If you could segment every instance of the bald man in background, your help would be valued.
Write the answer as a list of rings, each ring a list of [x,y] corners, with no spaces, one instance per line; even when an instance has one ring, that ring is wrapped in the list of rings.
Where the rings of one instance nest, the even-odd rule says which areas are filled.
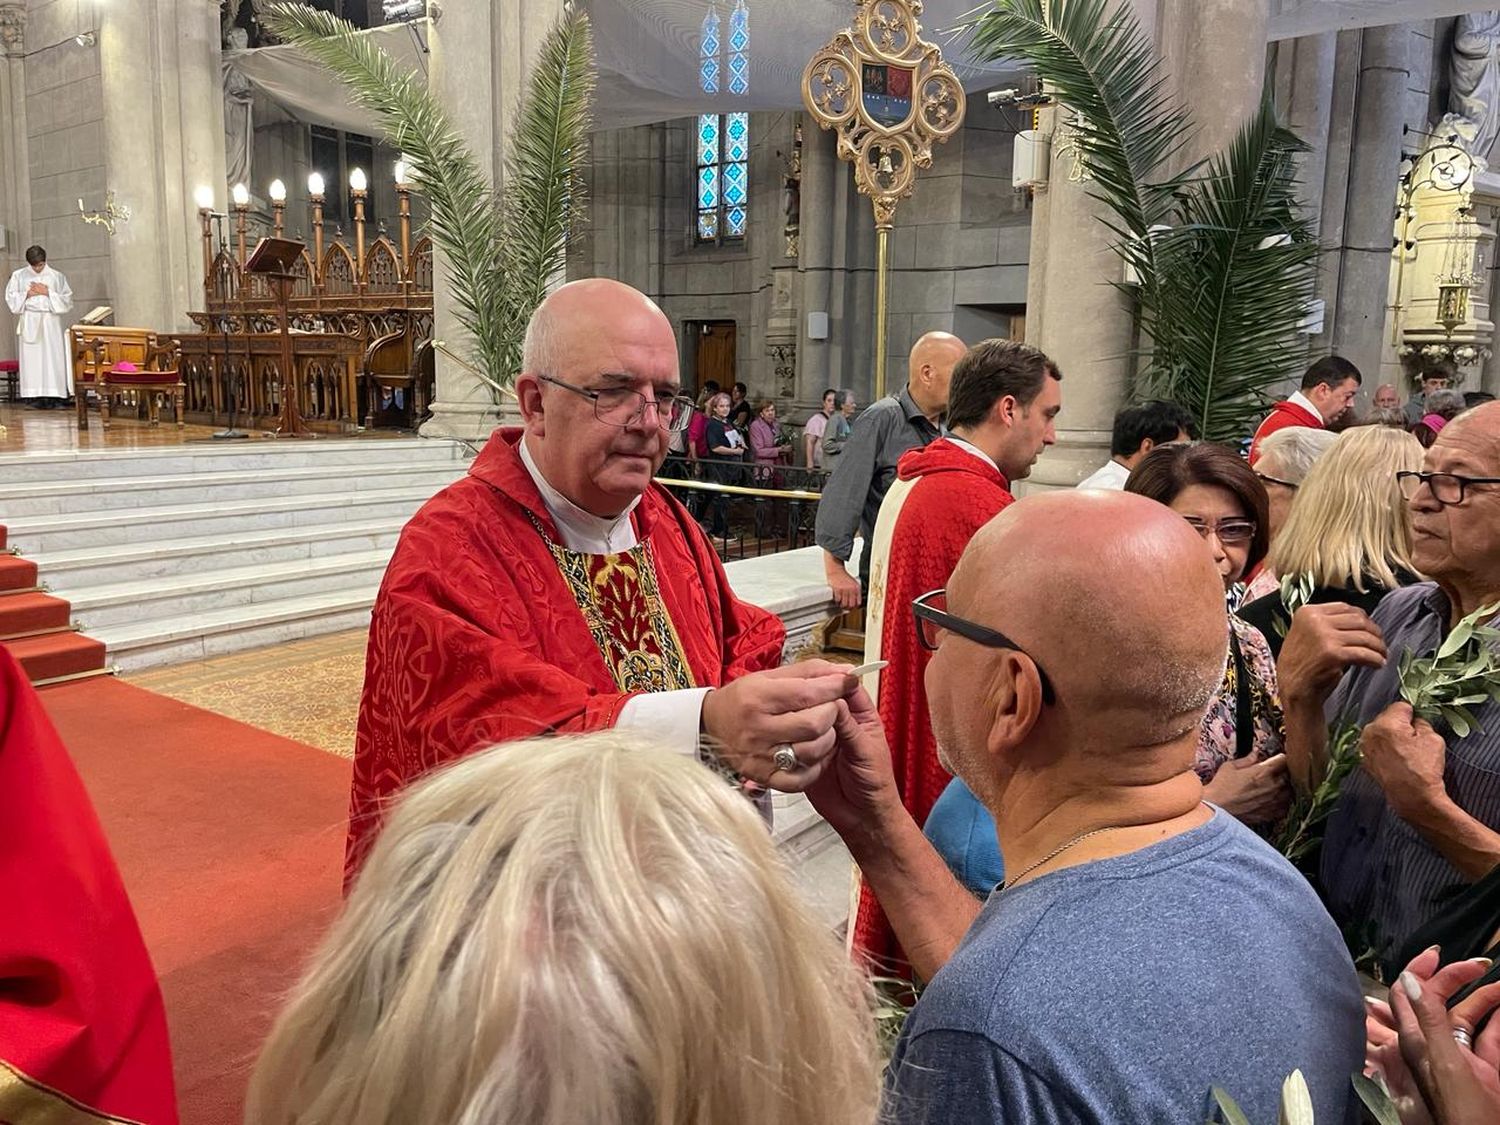
[[[836,601],[847,610],[860,605],[869,580],[869,548],[861,553],[857,580],[846,570],[856,535],[862,535],[868,545],[886,492],[895,479],[900,456],[909,450],[926,445],[940,436],[953,367],[967,350],[962,340],[950,333],[934,330],[917,339],[908,357],[908,383],[899,391],[874,403],[860,415],[821,495],[815,529],[816,542],[824,551],[825,572]]]
[[[930,981],[905,1024],[887,1076],[888,1118],[899,1125],[1207,1120],[1214,1085],[1228,1090],[1251,1120],[1274,1120],[1284,1077],[1299,1068],[1310,1085],[1318,1121],[1346,1121],[1351,1075],[1363,1065],[1363,1013],[1357,977],[1340,934],[1304,878],[1265,842],[1229,815],[1206,804],[1193,764],[1201,717],[1222,676],[1227,649],[1221,581],[1192,529],[1170,510],[1124,493],[1085,491],[1028,496],[1007,508],[973,537],[944,592],[917,599],[915,624],[935,648],[925,681],[940,756],[993,813],[1007,878],[983,907],[956,882],[900,802],[878,717],[862,689],[852,694],[836,725],[837,751],[807,795],[841,835],[879,896],[918,974]]]

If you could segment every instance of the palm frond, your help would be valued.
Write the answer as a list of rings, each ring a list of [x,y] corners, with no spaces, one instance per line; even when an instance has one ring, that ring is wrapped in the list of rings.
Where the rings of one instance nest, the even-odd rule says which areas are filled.
[[[508,323],[506,364],[499,369],[507,375],[519,371],[521,342],[527,320],[545,295],[549,281],[562,268],[568,243],[584,205],[584,184],[577,168],[588,147],[594,80],[592,33],[589,20],[580,8],[570,4],[541,46],[508,148],[501,214],[501,244],[506,264],[504,314]]]
[[[348,87],[353,100],[376,115],[388,140],[408,155],[414,182],[431,205],[430,232],[444,259],[456,305],[456,316],[473,341],[469,350],[477,365],[492,372],[503,371],[501,271],[496,256],[501,221],[490,185],[442,107],[426,88],[425,79],[395,62],[348,21],[300,4],[282,3],[271,7],[265,21],[275,34],[323,64]]]

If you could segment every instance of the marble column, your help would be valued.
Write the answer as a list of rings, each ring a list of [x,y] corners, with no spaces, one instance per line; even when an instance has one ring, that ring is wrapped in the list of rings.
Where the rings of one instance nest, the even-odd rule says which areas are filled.
[[[840,386],[840,372],[832,363],[832,337],[814,340],[807,335],[808,313],[829,314],[831,309],[836,184],[839,176],[849,174],[837,157],[835,135],[818,127],[809,116],[804,129],[800,197],[799,268],[803,273],[802,323],[799,341],[800,377],[805,394],[812,387]]]
[[[5,230],[5,247],[0,252],[0,275],[6,278],[24,262],[25,233],[30,227],[30,182],[24,64],[26,9],[23,2],[0,3],[0,226]],[[0,302],[0,359],[16,359],[15,319]]]
[[[1404,25],[1365,28],[1361,36],[1357,105],[1354,112],[1341,265],[1331,343],[1336,351],[1356,364],[1369,378],[1378,383],[1391,281],[1392,215],[1395,203],[1402,135],[1407,105],[1409,29]]]
[[[1122,276],[1122,263],[1111,247],[1111,235],[1100,220],[1106,210],[1087,195],[1086,184],[1069,181],[1072,160],[1054,144],[1050,183],[1034,200],[1027,299],[1027,339],[1052,356],[1064,373],[1063,408],[1058,421],[1058,444],[1040,460],[1021,491],[1043,487],[1071,487],[1108,459],[1113,416],[1128,396],[1136,336],[1130,301],[1108,281]],[[1188,160],[1213,152],[1231,140],[1258,105],[1263,83],[1268,5],[1260,0],[1134,0],[1145,33],[1155,36],[1174,94],[1191,109],[1197,128]],[[1045,110],[1042,131],[1056,133],[1059,109]]]
[[[115,323],[164,331],[190,327],[186,312],[201,304],[202,251],[192,192],[198,184],[210,184],[224,192],[219,33],[216,10],[193,0],[125,0],[100,6],[99,47],[107,186],[131,212],[130,220],[119,224],[109,243],[113,279],[111,293]]]
[[[525,88],[529,64],[562,9],[562,0],[530,0],[525,4],[447,4],[430,32],[429,85],[483,170],[496,185],[502,185],[506,139],[512,129],[519,99]],[[514,402],[497,405],[490,387],[470,371],[439,353],[436,365],[437,392],[432,416],[422,428],[423,435],[483,439],[503,419],[514,418]],[[469,352],[469,342],[457,318],[443,255],[435,252],[435,335],[461,356]],[[492,373],[497,379],[514,373]]]

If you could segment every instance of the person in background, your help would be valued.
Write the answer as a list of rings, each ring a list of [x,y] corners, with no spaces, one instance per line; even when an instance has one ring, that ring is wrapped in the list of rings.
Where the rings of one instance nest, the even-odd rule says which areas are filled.
[[[730,419],[742,435],[746,433],[754,415],[751,404],[747,397],[748,387],[742,382],[735,382],[732,387],[731,400]]]
[[[699,395],[696,404],[696,411],[689,426],[687,449],[690,460],[699,460],[707,457],[706,430],[708,419],[708,405],[720,392],[718,382],[708,379]]]
[[[1274,432],[1290,427],[1324,428],[1328,423],[1351,407],[1362,380],[1361,372],[1353,363],[1339,356],[1327,356],[1313,363],[1304,374],[1300,389],[1286,400],[1276,403],[1256,431],[1251,444],[1249,459],[1252,467],[1259,461],[1261,443]]]
[[[1368,424],[1399,429],[1403,431],[1408,431],[1408,425],[1405,413],[1400,407],[1377,410],[1368,418]]]
[[[756,468],[755,475],[756,483],[763,487],[774,487],[776,480],[775,468],[787,462],[790,456],[790,439],[778,425],[776,404],[767,398],[756,403],[756,416],[749,428],[749,443]]]
[[[72,310],[73,296],[66,276],[48,264],[45,248],[34,244],[24,252],[27,265],[15,271],[8,281],[5,292],[7,307],[18,318],[16,332],[19,362],[19,395],[39,408],[51,409],[64,404],[73,394],[72,365],[62,326],[62,316]]]
[[[1448,388],[1455,371],[1451,366],[1441,365],[1423,373],[1416,389],[1403,407],[1409,427],[1417,425],[1428,411],[1426,404],[1428,394]]]
[[[1363,426],[1342,434],[1308,472],[1296,494],[1284,526],[1271,542],[1268,569],[1279,575],[1313,583],[1311,595],[1296,598],[1298,604],[1346,603],[1370,613],[1389,591],[1420,580],[1415,571],[1410,513],[1398,486],[1396,473],[1415,471],[1422,465],[1422,448],[1412,435],[1384,427]],[[1239,617],[1257,627],[1277,658],[1291,618],[1280,588],[1241,607]]]
[[[464,1122],[539,1125],[617,1125],[772,1122],[782,1125],[873,1125],[879,1097],[879,1065],[870,988],[801,896],[755,810],[716,774],[651,742],[610,732],[518,742],[481,752],[421,781],[399,802],[330,932],[273,1027],[253,1073],[245,1120],[252,1125],[408,1125]]]
[[[822,444],[823,465],[831,470],[837,457],[842,453],[852,431],[853,420],[858,408],[856,398],[852,390],[842,389],[835,393],[835,413],[830,417]]]
[[[941,435],[940,424],[946,409],[952,369],[966,351],[964,343],[950,332],[927,332],[915,342],[909,355],[907,385],[870,406],[859,416],[823,490],[816,517],[815,540],[823,550],[824,570],[834,598],[843,609],[854,609],[862,603],[869,572],[869,539],[886,492],[896,477],[898,459],[909,449],[926,445]],[[845,566],[853,553],[856,535],[865,538],[856,579]]]
[[[710,400],[706,439],[708,451],[706,478],[709,482],[724,485],[742,485],[746,483],[744,467],[748,446],[744,436],[733,423],[730,416],[731,395],[722,393]],[[729,535],[728,516],[730,500],[728,493],[714,493],[709,503],[710,521],[707,529],[710,535],[723,538]]]
[[[1314,464],[1337,440],[1338,435],[1326,430],[1316,430],[1304,427],[1290,427],[1269,436],[1263,444],[1260,461],[1256,462],[1254,470],[1268,496],[1269,539],[1273,545],[1286,519],[1301,483]],[[1243,600],[1251,601],[1277,590],[1279,580],[1272,567],[1264,563],[1249,573]]]
[[[1282,818],[1289,806],[1292,793],[1283,752],[1284,728],[1274,660],[1261,632],[1232,614],[1228,614],[1229,648],[1223,683],[1209,706],[1200,731],[1195,767],[1205,786],[1205,797],[1255,828],[1267,826]],[[1132,473],[1125,490],[1157,500],[1179,514],[1198,532],[1215,563],[1226,591],[1265,555],[1268,546],[1266,493],[1252,469],[1225,446],[1210,443],[1165,446],[1151,453]]]
[[[1430,448],[1439,433],[1446,424],[1467,408],[1464,395],[1456,390],[1444,388],[1429,392],[1426,396],[1425,408],[1426,412],[1418,423],[1411,427],[1411,431],[1423,448]]]
[[[815,470],[823,467],[823,451],[822,446],[829,422],[835,411],[836,389],[830,388],[825,390],[822,396],[820,409],[811,416],[805,425],[803,433],[804,464],[807,468]]]
[[[1485,391],[1474,391],[1472,392],[1464,392],[1463,396],[1466,409],[1471,409],[1484,403],[1495,401],[1495,394]]]
[[[1099,469],[1079,483],[1078,488],[1123,489],[1131,470],[1158,445],[1192,440],[1194,433],[1193,419],[1180,404],[1165,400],[1153,400],[1121,409],[1115,416],[1111,440],[1111,459]]]
[[[1384,383],[1377,388],[1372,401],[1373,409],[1377,411],[1396,410],[1401,406],[1398,390],[1394,384]]]
[[[1363,1062],[1362,1001],[1349,951],[1309,884],[1283,857],[1233,818],[1207,804],[1192,766],[1205,706],[1222,680],[1227,630],[1221,579],[1199,536],[1166,508],[1129,493],[1067,490],[1020,498],[974,536],[947,588],[920,600],[912,612],[936,649],[927,673],[929,704],[944,761],[979,794],[997,826],[1008,881],[983,907],[950,875],[898,798],[883,731],[863,690],[853,693],[835,728],[838,749],[807,795],[842,838],[885,906],[918,974],[929,982],[908,1018],[888,1070],[885,1112],[892,1125],[1203,1121],[1209,1119],[1213,1086],[1227,1089],[1253,1122],[1275,1121],[1285,1076],[1302,1069],[1320,1122],[1352,1121],[1350,1077]]]

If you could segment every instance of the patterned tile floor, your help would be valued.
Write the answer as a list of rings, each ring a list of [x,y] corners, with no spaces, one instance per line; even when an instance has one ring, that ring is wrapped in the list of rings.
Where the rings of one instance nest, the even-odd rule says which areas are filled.
[[[367,638],[366,630],[356,630],[281,644],[267,648],[144,671],[127,677],[135,685],[344,757],[352,757]]]

